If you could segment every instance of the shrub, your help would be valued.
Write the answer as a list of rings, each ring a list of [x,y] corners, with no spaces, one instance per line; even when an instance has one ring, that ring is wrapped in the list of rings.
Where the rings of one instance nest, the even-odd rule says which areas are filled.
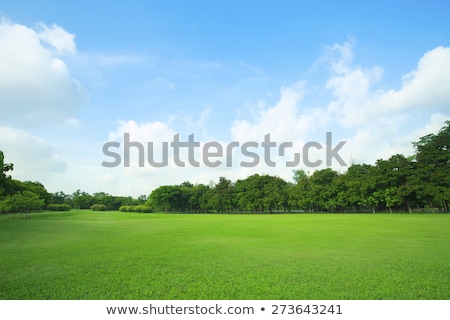
[[[145,213],[149,213],[153,212],[152,208],[148,206],[144,205],[138,205],[134,206],[121,206],[119,209],[119,211],[124,212],[134,212]]]
[[[105,211],[107,210],[107,206],[103,204],[93,204],[90,208],[95,211]]]
[[[151,207],[143,205],[137,205],[139,206],[135,206],[135,210],[136,212],[147,213],[151,213],[153,211]]]
[[[52,204],[48,205],[47,209],[51,211],[67,211],[71,210],[71,206],[66,204]]]

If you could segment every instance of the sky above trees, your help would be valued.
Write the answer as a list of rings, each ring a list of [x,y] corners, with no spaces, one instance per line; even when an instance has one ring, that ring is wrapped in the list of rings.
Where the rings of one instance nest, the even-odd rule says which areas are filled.
[[[10,172],[14,179],[40,181],[50,192],[63,191],[69,194],[78,188],[91,193],[102,191],[115,195],[136,196],[147,193],[161,185],[176,185],[188,180],[194,183],[207,183],[226,177],[233,181],[258,173],[276,175],[292,182],[292,169],[312,171],[325,167],[309,168],[302,164],[298,168],[288,168],[280,162],[273,168],[262,163],[252,168],[239,167],[244,155],[234,154],[236,165],[212,168],[172,165],[162,168],[137,166],[137,154],[132,152],[131,167],[102,168],[102,161],[109,161],[101,149],[108,140],[123,143],[123,133],[129,133],[132,141],[154,142],[157,148],[164,141],[170,142],[177,133],[184,142],[192,132],[201,145],[212,140],[226,145],[232,142],[262,141],[267,133],[276,143],[292,142],[295,150],[285,155],[287,159],[307,142],[314,141],[325,144],[326,132],[332,132],[334,141],[347,141],[340,154],[347,163],[374,163],[398,153],[408,156],[414,153],[412,142],[429,133],[437,133],[450,117],[450,4],[445,1],[379,1],[367,4],[345,1],[244,1],[145,1],[109,2],[11,1],[0,5],[0,145],[8,163],[14,163],[14,171]],[[331,169],[344,172],[348,169],[334,162]],[[320,158],[318,151],[310,156]]]

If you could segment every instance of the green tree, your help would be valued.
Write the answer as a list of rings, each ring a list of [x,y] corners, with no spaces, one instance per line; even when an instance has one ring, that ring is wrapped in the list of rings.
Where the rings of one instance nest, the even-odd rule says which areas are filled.
[[[235,187],[231,180],[227,179],[224,177],[220,177],[218,183],[214,185],[214,187],[210,190],[208,199],[209,201],[209,206],[215,210],[219,212],[229,212],[233,210],[235,206],[234,205],[234,189]]]
[[[330,210],[334,210],[337,205],[335,200],[336,198],[336,190],[333,186],[334,180],[338,177],[338,173],[329,168],[316,171],[312,174],[309,181],[310,181],[311,186],[308,193],[311,203],[313,207],[314,211],[321,211],[325,209]]]
[[[3,178],[11,178],[6,173],[13,170],[13,166],[14,167],[12,163],[5,163],[4,160],[4,155],[3,151],[0,150],[0,179]]]
[[[422,137],[417,142],[413,142],[416,151],[415,156],[417,163],[417,174],[422,186],[418,192],[418,196],[430,204],[433,209],[435,202],[440,202],[444,211],[450,211],[450,180],[449,176],[450,170],[450,121],[449,119],[437,134],[429,134]]]
[[[371,165],[365,164],[354,164],[350,166],[345,174],[345,197],[348,204],[353,210],[357,211],[361,211],[361,206],[367,202],[366,199],[372,192],[375,187],[374,169]]]
[[[151,192],[145,204],[145,205],[153,208],[157,210],[164,211],[165,213],[169,212],[178,211],[182,208],[182,198],[183,200],[181,188],[182,187],[178,186],[165,185],[167,186],[161,186]]]
[[[386,203],[386,196],[389,192],[389,196],[397,202],[401,202],[409,213],[412,213],[412,206],[417,200],[417,192],[418,188],[417,181],[414,177],[416,170],[416,162],[411,158],[407,158],[400,154],[392,155],[388,160],[378,160],[376,164],[379,174],[377,178],[378,182],[377,189],[372,196],[377,198],[381,202]]]
[[[7,196],[3,201],[2,208],[7,210],[7,212],[16,213],[26,214],[25,218],[28,219],[31,217],[29,215],[31,210],[41,209],[44,205],[44,199],[40,199],[38,195],[31,191],[25,190],[27,191],[20,192],[13,195]]]
[[[281,210],[285,211],[289,205],[288,190],[288,184],[283,179],[274,176],[254,174],[255,175],[250,176],[245,179],[236,181],[235,188],[236,199],[235,201],[239,210],[247,212],[258,212],[262,213],[266,211],[272,213],[276,210]]]
[[[308,174],[303,170],[294,170],[294,175],[293,180],[294,178],[295,183],[291,185],[288,185],[288,204],[290,208],[306,210],[310,208],[311,203],[309,195],[310,186],[310,178]]]
[[[209,191],[209,187],[206,185],[202,184],[198,184],[198,185],[193,186],[190,192],[190,195],[188,200],[187,205],[190,211],[197,212],[206,212],[208,209],[208,200],[207,195]]]
[[[45,207],[49,205],[51,201],[52,195],[48,192],[43,184],[37,181],[24,181],[23,184],[26,189],[27,190],[32,192],[38,195],[40,199],[44,200],[44,205]]]
[[[75,191],[72,195],[72,198],[73,204],[76,209],[88,209],[90,208],[93,203],[94,205],[95,199],[88,193],[83,191],[83,192],[78,189],[79,190]]]
[[[286,211],[288,204],[288,186],[286,182],[282,179],[278,177],[274,176],[265,175],[260,177],[263,181],[263,197],[262,201],[265,209],[267,209],[269,213],[273,213],[275,210],[279,211],[281,210]]]
[[[384,199],[386,203],[386,205],[389,209],[390,213],[392,213],[392,207],[402,204],[402,197],[401,197],[397,187],[390,187],[384,190]]]

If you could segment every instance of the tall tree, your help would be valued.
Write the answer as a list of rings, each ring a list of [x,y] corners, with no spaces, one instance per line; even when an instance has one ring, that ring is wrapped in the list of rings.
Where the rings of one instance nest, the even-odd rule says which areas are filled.
[[[224,177],[220,177],[218,183],[211,190],[209,198],[210,206],[219,212],[231,212],[234,208],[234,189],[235,187],[231,180],[227,179]]]
[[[428,202],[433,208],[433,201],[439,201],[442,205],[444,211],[450,211],[450,123],[449,119],[437,134],[429,134],[422,137],[417,142],[413,142],[416,151],[415,156],[418,164],[417,173],[421,182],[423,187],[419,192],[419,196]]]
[[[372,193],[376,187],[375,182],[376,177],[373,176],[375,172],[374,167],[368,164],[354,164],[349,167],[345,175],[345,186],[346,199],[350,207],[357,211],[361,211],[361,206],[366,204],[368,202],[367,199]]]
[[[330,210],[334,210],[336,207],[336,190],[333,186],[334,180],[338,177],[338,173],[330,168],[329,168],[316,171],[312,174],[309,181],[310,181],[311,186],[309,190],[309,195],[311,203],[313,207],[314,211],[320,211],[325,209]]]
[[[310,208],[311,202],[309,197],[310,183],[310,178],[308,174],[303,170],[294,170],[294,176],[293,178],[295,182],[294,184],[288,186],[288,204],[290,208],[307,210]]]
[[[165,213],[173,211],[177,211],[181,210],[183,206],[182,203],[182,192],[180,186],[175,186],[167,185],[165,186],[161,186],[151,192],[146,203],[146,205],[158,210],[164,211]]]
[[[378,160],[376,164],[378,169],[377,184],[377,191],[374,192],[383,204],[389,207],[388,202],[386,197],[389,196],[389,203],[392,207],[393,202],[401,202],[408,212],[412,213],[412,207],[417,201],[417,192],[418,188],[417,181],[414,177],[416,170],[416,162],[411,158],[407,158],[400,154],[392,155],[388,160]]]

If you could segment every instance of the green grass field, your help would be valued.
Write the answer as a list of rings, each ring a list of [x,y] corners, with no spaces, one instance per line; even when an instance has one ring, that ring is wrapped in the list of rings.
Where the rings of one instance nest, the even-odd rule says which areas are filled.
[[[268,215],[143,214],[73,210],[61,213],[49,212],[32,213],[31,220],[21,220],[19,215],[13,220],[11,215],[0,215],[0,299],[246,299],[450,299],[450,215],[438,214],[324,214]]]

